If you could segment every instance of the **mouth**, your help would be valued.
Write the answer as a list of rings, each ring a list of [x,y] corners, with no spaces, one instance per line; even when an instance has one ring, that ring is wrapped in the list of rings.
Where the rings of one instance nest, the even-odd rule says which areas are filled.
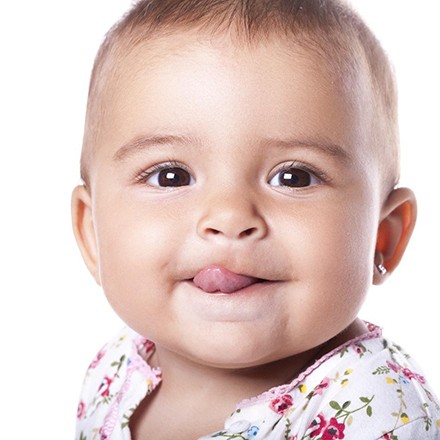
[[[218,293],[230,294],[241,290],[255,284],[260,284],[270,282],[270,280],[264,279],[242,274],[238,274],[220,266],[214,265],[206,267],[197,273],[194,278],[187,280],[194,283],[195,286],[207,293]]]

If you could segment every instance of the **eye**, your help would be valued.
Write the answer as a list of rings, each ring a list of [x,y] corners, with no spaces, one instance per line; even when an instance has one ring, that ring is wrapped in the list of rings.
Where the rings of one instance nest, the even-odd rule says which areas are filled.
[[[312,186],[320,183],[320,179],[317,178],[314,173],[305,169],[291,165],[289,165],[281,170],[277,173],[270,179],[269,184],[273,186],[282,186],[292,188],[302,188]]]
[[[191,185],[196,181],[187,170],[177,165],[162,164],[154,166],[152,170],[145,171],[136,179],[139,181],[148,185],[156,187],[179,187]]]

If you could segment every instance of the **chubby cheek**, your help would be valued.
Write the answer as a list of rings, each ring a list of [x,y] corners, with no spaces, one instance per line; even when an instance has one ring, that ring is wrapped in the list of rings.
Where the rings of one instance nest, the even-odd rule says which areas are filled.
[[[139,205],[121,201],[117,203],[107,203],[102,206],[98,206],[95,220],[97,225],[101,283],[108,300],[118,315],[130,326],[143,334],[148,334],[150,328],[154,328],[157,322],[172,319],[171,310],[166,307],[169,292],[172,288],[170,278],[165,276],[169,271],[169,267],[172,262],[173,248],[179,245],[176,241],[180,235],[178,229],[184,226],[166,215],[157,215],[153,209],[148,210]],[[175,232],[170,235],[170,229]],[[171,229],[169,223],[174,224]]]
[[[323,209],[320,215],[309,216],[307,222],[299,226],[300,233],[291,236],[295,238],[296,256],[292,256],[292,260],[297,259],[299,268],[298,279],[298,302],[291,302],[291,314],[297,318],[290,321],[290,332],[296,334],[306,328],[308,338],[315,338],[325,340],[341,331],[355,319],[370,285],[372,277],[375,229],[375,219],[373,206],[368,207],[368,201],[360,200],[356,203],[336,203]]]

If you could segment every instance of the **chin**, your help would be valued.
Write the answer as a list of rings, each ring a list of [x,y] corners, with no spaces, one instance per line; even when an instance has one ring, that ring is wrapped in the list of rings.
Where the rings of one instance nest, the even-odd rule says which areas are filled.
[[[240,339],[234,338],[223,340],[210,341],[208,344],[195,344],[186,355],[196,362],[207,366],[225,369],[238,369],[249,368],[264,364],[279,359],[282,355],[277,357],[273,343],[268,345],[258,341],[252,342],[242,337]]]

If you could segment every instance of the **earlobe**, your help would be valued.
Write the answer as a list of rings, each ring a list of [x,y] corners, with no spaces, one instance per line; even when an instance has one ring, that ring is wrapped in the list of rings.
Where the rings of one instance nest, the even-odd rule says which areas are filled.
[[[93,219],[91,198],[86,186],[80,185],[73,190],[71,204],[73,229],[76,240],[83,258],[90,272],[98,284],[100,284],[99,268],[98,261],[97,243],[96,239]]]
[[[406,188],[398,188],[391,192],[382,209],[381,214],[381,219],[378,230],[376,246],[375,261],[374,284],[380,284],[385,280],[386,276],[392,273],[398,265],[405,251],[412,234],[415,225],[417,213],[417,206],[415,197],[413,192]],[[381,265],[386,270],[382,271]]]

